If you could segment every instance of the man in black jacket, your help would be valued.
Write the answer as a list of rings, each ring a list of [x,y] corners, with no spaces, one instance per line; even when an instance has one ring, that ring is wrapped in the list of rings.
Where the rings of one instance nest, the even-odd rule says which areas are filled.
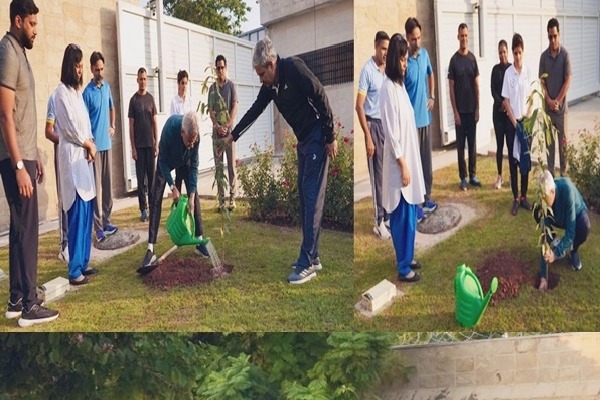
[[[337,143],[334,133],[332,112],[323,86],[301,59],[296,57],[280,58],[274,48],[270,39],[266,37],[256,44],[253,57],[253,66],[260,79],[262,86],[254,103],[226,139],[236,141],[256,120],[272,100],[292,129],[298,140],[298,185],[303,238],[298,259],[293,264],[294,270],[287,280],[292,284],[301,284],[316,276],[316,271],[322,268],[319,257],[318,241],[323,211],[329,158],[333,159],[337,152]]]

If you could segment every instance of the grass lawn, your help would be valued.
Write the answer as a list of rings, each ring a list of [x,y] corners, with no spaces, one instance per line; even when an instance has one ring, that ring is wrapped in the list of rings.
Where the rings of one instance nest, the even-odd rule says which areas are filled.
[[[49,305],[59,310],[61,316],[54,322],[37,326],[30,330],[47,331],[329,331],[347,329],[353,322],[352,304],[353,294],[352,280],[347,279],[348,266],[352,263],[352,233],[324,230],[320,237],[323,269],[316,278],[302,285],[289,285],[286,280],[291,271],[291,263],[297,258],[301,235],[300,229],[275,226],[247,221],[241,201],[229,224],[231,234],[226,236],[226,251],[223,259],[224,240],[220,237],[220,215],[214,211],[214,201],[202,201],[205,236],[211,238],[223,262],[235,266],[232,274],[207,285],[183,288],[174,288],[167,291],[152,289],[143,284],[136,271],[146,250],[147,235],[142,236],[139,245],[100,264],[92,265],[101,271],[89,284]],[[38,275],[38,285],[58,276],[67,277],[67,265],[57,259],[58,231],[40,236]],[[113,213],[113,223],[122,228],[147,229],[147,224],[140,223],[136,207]],[[163,204],[162,222],[155,253],[159,256],[173,245],[164,229],[170,202],[165,200]],[[14,320],[8,320],[1,316],[0,331],[23,331]],[[0,264],[8,274],[8,247],[0,248]],[[179,248],[170,258],[192,256],[194,247]],[[8,299],[8,278],[0,283],[0,297],[3,303]]]
[[[450,238],[416,254],[416,259],[422,263],[421,280],[416,283],[401,283],[400,288],[406,294],[381,314],[369,320],[356,312],[357,327],[361,330],[382,331],[456,331],[462,329],[454,319],[454,305],[453,281],[457,266],[464,263],[476,272],[478,265],[487,255],[503,250],[524,260],[531,275],[537,274],[539,267],[539,249],[536,245],[538,234],[535,230],[535,222],[530,213],[521,208],[516,218],[511,215],[512,194],[508,180],[508,167],[506,159],[503,168],[505,183],[500,191],[492,188],[496,176],[495,157],[479,157],[477,165],[478,175],[483,185],[481,189],[470,189],[466,192],[459,191],[457,166],[453,165],[434,172],[433,199],[439,203],[457,202],[466,204],[476,209],[477,217]],[[600,326],[600,300],[598,293],[600,278],[600,233],[597,228],[600,222],[600,216],[594,211],[589,212],[592,229],[587,241],[580,249],[583,270],[576,272],[572,270],[567,260],[560,260],[549,268],[561,277],[557,288],[542,294],[529,284],[522,286],[518,297],[500,301],[497,305],[489,306],[476,330],[482,331],[597,331]],[[397,283],[395,255],[391,241],[381,241],[372,232],[372,217],[371,198],[355,203],[355,302],[361,293],[385,278]],[[532,178],[530,173],[530,191]]]

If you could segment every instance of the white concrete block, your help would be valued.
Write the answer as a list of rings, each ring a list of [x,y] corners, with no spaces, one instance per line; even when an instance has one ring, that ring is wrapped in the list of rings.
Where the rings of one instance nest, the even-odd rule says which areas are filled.
[[[396,285],[385,279],[361,295],[361,299],[355,306],[356,309],[368,317],[371,317],[379,313],[391,305],[395,297],[403,295],[403,293],[397,289]]]
[[[46,303],[57,300],[65,295],[70,289],[70,285],[68,279],[61,277],[57,277],[46,283],[38,287],[38,298],[42,299]]]

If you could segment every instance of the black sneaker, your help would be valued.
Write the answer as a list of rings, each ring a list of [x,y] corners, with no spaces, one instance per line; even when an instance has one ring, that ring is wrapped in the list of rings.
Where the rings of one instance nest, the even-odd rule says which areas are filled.
[[[526,197],[521,197],[520,202],[521,207],[529,211],[533,210],[531,205],[528,201]]]
[[[152,271],[158,267],[158,263],[156,261],[157,259],[155,255],[152,251],[148,249],[143,260],[142,261],[141,266],[136,270],[140,274],[146,274]]]
[[[43,323],[50,322],[56,319],[59,315],[58,311],[50,309],[38,304],[35,304],[28,310],[23,309],[21,317],[18,322],[19,327],[26,327],[31,326],[35,324],[39,324]]]
[[[516,216],[518,212],[519,206],[519,201],[515,199],[513,202],[513,204],[511,212],[513,216]]]
[[[571,251],[570,255],[571,257],[571,265],[574,271],[579,271],[582,269],[582,265],[578,252]]]
[[[481,187],[481,183],[476,176],[470,177],[469,184],[476,187]]]
[[[195,253],[204,257],[205,258],[209,258],[209,256],[210,256],[208,251],[206,245],[202,244],[198,244],[195,249]]]
[[[22,310],[22,299],[19,299],[15,304],[11,303],[10,300],[7,304],[7,310],[5,314],[6,319],[13,319],[21,316]]]

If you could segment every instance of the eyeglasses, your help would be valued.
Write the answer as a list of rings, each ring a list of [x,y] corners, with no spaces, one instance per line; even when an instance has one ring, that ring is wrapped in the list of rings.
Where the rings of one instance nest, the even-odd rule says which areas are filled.
[[[223,66],[218,66],[217,65],[216,70],[223,70],[227,67]]]
[[[558,34],[549,34],[548,37],[549,40],[556,39],[558,38]]]

